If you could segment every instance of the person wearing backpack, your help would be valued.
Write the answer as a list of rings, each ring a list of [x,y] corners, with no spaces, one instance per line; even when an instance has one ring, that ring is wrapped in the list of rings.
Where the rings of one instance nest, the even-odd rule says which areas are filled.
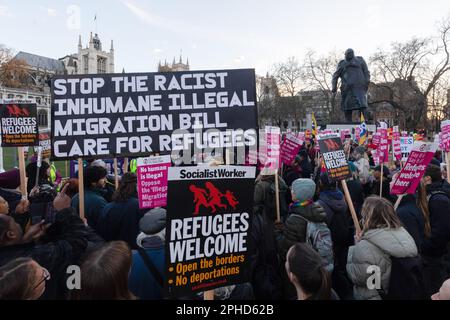
[[[326,224],[326,214],[323,208],[319,205],[313,202],[312,198],[314,197],[316,186],[314,182],[310,179],[305,179],[301,178],[294,181],[291,190],[293,202],[290,206],[289,213],[283,228],[277,232],[277,242],[280,259],[284,265],[287,253],[291,246],[300,242],[309,242],[322,258],[323,265],[330,273],[333,268],[333,256],[331,234],[329,229]],[[285,299],[293,299],[296,295],[296,290],[290,282],[286,272],[283,272],[283,294]]]
[[[349,248],[347,270],[349,276],[354,285],[354,297],[358,300],[378,300],[396,295],[403,299],[424,298],[423,281],[421,277],[418,253],[414,240],[411,236],[402,226],[400,221],[396,215],[393,206],[388,200],[373,195],[365,200],[362,210],[362,218],[363,224],[362,233],[355,236],[356,244]]]
[[[427,281],[427,293],[430,295],[438,291],[440,286],[444,280],[448,278],[445,259],[447,251],[447,246],[450,240],[450,184],[442,178],[440,167],[430,164],[426,169],[422,181],[426,186],[426,190],[428,199],[428,205],[430,216],[431,233],[429,238],[425,239],[422,245],[421,250],[424,263],[425,276]]]
[[[348,207],[343,194],[337,187],[336,181],[330,180],[327,173],[323,172],[320,177],[320,191],[319,198],[317,202],[325,211],[327,216],[326,222],[330,230],[333,244],[334,262],[334,269],[332,275],[333,288],[341,299],[352,299],[353,295],[352,292],[353,287],[347,275],[346,269],[348,249],[351,244],[352,234],[350,227],[350,216],[348,212]]]
[[[163,298],[163,289],[165,266],[165,238],[166,216],[166,210],[162,208],[154,208],[144,215],[139,222],[139,227],[141,231],[136,240],[138,249],[132,251],[132,267],[129,276],[129,287],[131,292],[142,300],[157,300]]]

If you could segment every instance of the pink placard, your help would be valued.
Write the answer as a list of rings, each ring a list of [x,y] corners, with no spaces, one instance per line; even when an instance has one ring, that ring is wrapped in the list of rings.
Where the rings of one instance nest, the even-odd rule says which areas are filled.
[[[440,140],[442,140],[441,144],[445,152],[450,152],[450,120],[446,120],[441,122],[441,135]]]
[[[414,143],[413,148],[405,165],[396,178],[392,185],[391,194],[399,195],[402,194],[414,194],[419,183],[425,171],[428,164],[430,163],[437,148],[437,145],[433,143],[426,143],[418,141]]]
[[[168,171],[168,169],[171,165],[170,156],[157,156],[159,157],[138,158],[137,162],[138,168],[137,167],[138,189],[139,205],[140,209],[145,209],[166,206],[167,204]]]
[[[380,139],[381,137],[380,132],[376,132],[373,134],[372,143],[372,144],[376,145],[378,148],[380,144]]]
[[[274,170],[280,168],[280,141],[281,137],[280,128],[274,127],[266,126],[265,130],[266,132],[266,136],[267,156],[266,161],[264,167]]]
[[[286,165],[290,165],[293,162],[301,147],[303,142],[294,135],[289,133],[287,133],[285,139],[281,146],[281,159],[282,163]]]

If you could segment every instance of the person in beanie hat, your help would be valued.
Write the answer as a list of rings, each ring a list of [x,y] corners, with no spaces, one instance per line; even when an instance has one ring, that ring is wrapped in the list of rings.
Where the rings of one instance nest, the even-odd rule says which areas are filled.
[[[291,192],[293,201],[289,208],[289,213],[283,229],[279,231],[277,235],[277,241],[281,263],[285,263],[288,250],[295,244],[301,242],[306,242],[307,225],[308,221],[313,222],[326,222],[327,215],[323,208],[319,205],[314,203],[313,199],[316,189],[316,185],[313,180],[301,178],[296,180],[292,183]],[[285,271],[282,273],[283,281],[283,291],[284,299],[296,299],[296,291]]]
[[[132,259],[132,267],[129,278],[129,287],[133,294],[143,300],[157,300],[163,298],[163,287],[165,264],[165,247],[166,210],[163,208],[154,208],[149,211],[140,219],[139,224],[140,232],[136,239],[138,250],[133,250]],[[149,262],[152,266],[148,266]]]

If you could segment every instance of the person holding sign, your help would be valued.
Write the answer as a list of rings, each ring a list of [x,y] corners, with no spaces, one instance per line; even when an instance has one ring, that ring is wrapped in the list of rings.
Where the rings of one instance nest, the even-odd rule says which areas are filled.
[[[99,232],[99,220],[102,210],[107,204],[107,202],[103,196],[102,190],[106,183],[107,172],[105,168],[98,166],[91,166],[84,168],[84,180],[85,196],[84,200],[85,208],[85,216],[89,226],[93,228],[97,232]],[[76,210],[79,215],[79,193],[72,198],[72,207],[76,209]]]
[[[112,196],[113,201],[105,206],[100,214],[98,226],[99,234],[107,241],[121,240],[127,242],[131,249],[137,249],[136,238],[139,233],[139,221],[145,213],[145,211],[139,209],[139,203],[137,193],[137,176],[133,173],[126,173],[122,178],[120,182],[119,187]]]

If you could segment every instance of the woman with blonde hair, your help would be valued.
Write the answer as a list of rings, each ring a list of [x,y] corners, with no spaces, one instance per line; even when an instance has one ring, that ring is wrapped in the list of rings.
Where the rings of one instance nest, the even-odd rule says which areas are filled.
[[[395,213],[393,205],[387,200],[374,195],[366,199],[363,205],[361,213],[362,217],[362,233],[356,235],[356,244],[349,248],[347,264],[347,272],[354,285],[354,297],[358,300],[377,300],[382,299],[381,292],[388,292],[391,274],[391,257],[398,258],[403,258],[416,257],[418,254],[417,248],[413,239],[409,233],[404,229],[400,221]],[[380,282],[381,288],[368,285],[368,278],[373,275],[373,270],[379,268]]]

